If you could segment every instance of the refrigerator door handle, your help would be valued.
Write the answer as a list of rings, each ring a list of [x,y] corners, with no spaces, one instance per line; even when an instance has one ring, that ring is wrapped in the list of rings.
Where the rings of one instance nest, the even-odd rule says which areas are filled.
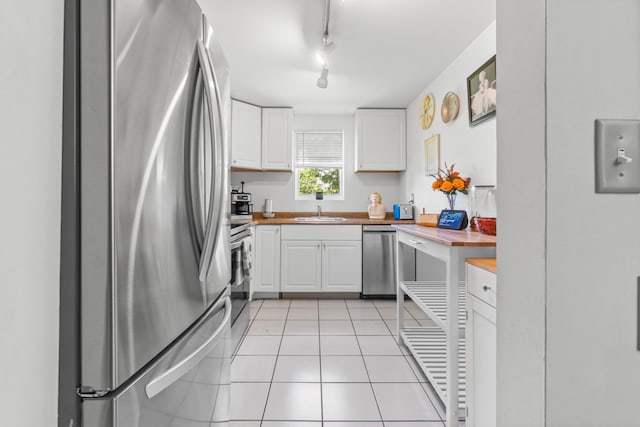
[[[222,180],[224,163],[223,158],[222,141],[218,141],[217,133],[223,124],[220,109],[219,91],[213,70],[211,66],[205,45],[199,39],[197,48],[200,67],[203,73],[204,77],[205,98],[210,116],[209,121],[210,130],[213,147],[213,170],[215,175],[213,177],[214,182],[211,186],[211,197],[209,203],[209,212],[207,216],[207,225],[206,229],[202,255],[199,268],[199,280],[205,281],[212,262],[214,252],[218,243],[216,237],[219,230],[223,196]],[[214,116],[214,97],[218,112],[217,121]],[[215,126],[216,121],[220,122],[218,127]]]
[[[188,145],[186,152],[185,173],[186,171],[186,193],[188,198],[188,206],[194,246],[194,250],[199,260],[201,260],[204,232],[202,198],[200,192],[201,189],[199,175],[200,170],[199,163],[201,159],[200,154],[200,133],[199,131],[201,123],[203,90],[202,85],[202,72],[198,66],[196,69],[196,79],[192,102]]]
[[[215,160],[215,170],[216,174],[214,184],[218,187],[216,191],[217,201],[217,211],[214,230],[211,237],[214,241],[213,249],[210,254],[205,274],[209,271],[214,259],[213,255],[217,249],[220,240],[216,238],[219,231],[223,213],[226,190],[224,187],[224,174],[228,172],[225,169],[224,149],[225,143],[225,122],[223,118],[223,106],[221,101],[222,95],[217,76],[207,49],[202,41],[199,41],[203,58],[203,65],[205,70],[205,77],[208,77],[208,82],[211,86],[215,95],[217,117],[219,124],[218,128],[220,137],[213,140],[214,147],[212,151],[216,151]],[[209,113],[213,114],[213,110],[209,109]]]
[[[157,395],[176,381],[197,365],[210,352],[212,344],[214,343],[220,334],[229,323],[231,315],[231,300],[228,296],[216,305],[223,303],[225,308],[225,314],[222,322],[213,334],[193,352],[159,376],[150,381],[145,388],[146,395],[150,399]]]

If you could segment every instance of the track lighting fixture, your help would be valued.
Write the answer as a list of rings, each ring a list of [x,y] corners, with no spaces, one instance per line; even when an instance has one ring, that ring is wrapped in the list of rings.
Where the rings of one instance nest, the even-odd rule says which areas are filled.
[[[329,54],[335,50],[336,46],[334,42],[329,42],[327,36],[323,36],[323,47],[316,52],[316,58],[320,65],[324,67],[328,65]]]
[[[318,80],[317,81],[317,85],[318,87],[323,89],[327,88],[328,84],[328,69],[325,65],[322,69],[321,74]]]
[[[326,89],[328,85],[328,60],[329,54],[335,50],[336,46],[334,42],[330,42],[328,33],[330,9],[330,0],[325,0],[324,29],[322,40],[322,48],[316,52],[316,58],[322,67],[321,74],[317,81],[317,85],[319,88]]]

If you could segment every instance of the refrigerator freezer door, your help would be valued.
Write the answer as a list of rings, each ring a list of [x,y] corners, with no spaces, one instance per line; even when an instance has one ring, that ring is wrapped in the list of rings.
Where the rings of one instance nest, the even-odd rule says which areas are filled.
[[[83,403],[83,424],[87,426],[100,427],[146,427],[196,425],[228,425],[229,418],[230,360],[231,353],[230,332],[230,299],[224,296],[211,310],[210,314],[204,317],[195,328],[183,336],[177,345],[159,358],[152,368],[114,399],[88,400]]]

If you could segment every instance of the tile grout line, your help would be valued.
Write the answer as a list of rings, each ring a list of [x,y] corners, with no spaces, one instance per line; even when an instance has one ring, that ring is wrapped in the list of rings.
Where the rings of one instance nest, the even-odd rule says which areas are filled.
[[[249,335],[249,331],[251,328],[258,314],[262,308],[264,300],[260,300],[260,304],[258,305],[257,310],[254,317],[249,319],[249,323],[245,332],[239,344],[235,356],[234,354],[232,358],[231,363],[232,365],[246,339]],[[251,314],[251,306],[250,308],[251,300],[248,308]],[[235,381],[235,383],[241,383],[242,382]],[[233,381],[230,381],[230,384],[234,383]],[[265,407],[266,405],[266,399],[265,401]],[[231,422],[235,420],[230,420]],[[267,395],[268,397],[268,392]],[[261,421],[260,422],[261,425]]]
[[[275,362],[273,368],[271,379],[267,393],[264,405],[262,416],[260,422],[260,426],[264,422],[264,418],[266,414],[266,411],[270,396],[276,369],[278,362],[280,350],[282,343],[284,335],[284,331],[286,327],[286,322],[288,317],[288,313],[290,309],[291,302],[290,300],[287,309],[287,316],[285,317],[285,321],[280,337],[280,344],[279,344]]]
[[[384,427],[384,422],[381,411],[379,402],[375,392],[367,364],[366,363],[360,342],[359,336],[357,332],[353,323],[353,319],[351,317],[351,312],[347,309],[353,327],[356,340],[358,347],[360,351],[360,354],[369,382],[368,382],[377,408],[380,419],[380,421]]]
[[[323,388],[322,365],[322,359],[321,357],[322,353],[321,342],[320,319],[320,311],[319,302],[320,301],[316,300],[317,315],[318,333],[318,357],[320,381],[320,419],[321,417],[320,425],[324,427],[324,417],[323,394]]]
[[[249,334],[249,331],[253,324],[255,320],[255,317],[249,319],[249,322],[245,331],[236,349],[234,350],[236,350],[235,354],[232,355],[231,362],[232,364],[238,354],[238,353],[244,342]],[[257,311],[256,314],[259,312],[262,306],[263,302],[261,301]],[[251,308],[250,306],[251,302],[249,302],[249,307],[247,307],[249,310],[250,313]]]

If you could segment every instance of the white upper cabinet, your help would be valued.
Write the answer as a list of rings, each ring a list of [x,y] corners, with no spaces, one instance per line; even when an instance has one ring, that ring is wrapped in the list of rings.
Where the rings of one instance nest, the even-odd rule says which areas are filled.
[[[261,108],[241,101],[232,100],[232,119],[231,142],[231,150],[232,154],[231,167],[236,168],[261,170],[261,162],[261,145],[262,115]]]
[[[370,171],[402,171],[406,169],[406,111],[402,109],[357,109],[355,116],[355,172]]]
[[[292,171],[293,125],[294,116],[292,108],[262,108],[262,170],[277,170]]]

